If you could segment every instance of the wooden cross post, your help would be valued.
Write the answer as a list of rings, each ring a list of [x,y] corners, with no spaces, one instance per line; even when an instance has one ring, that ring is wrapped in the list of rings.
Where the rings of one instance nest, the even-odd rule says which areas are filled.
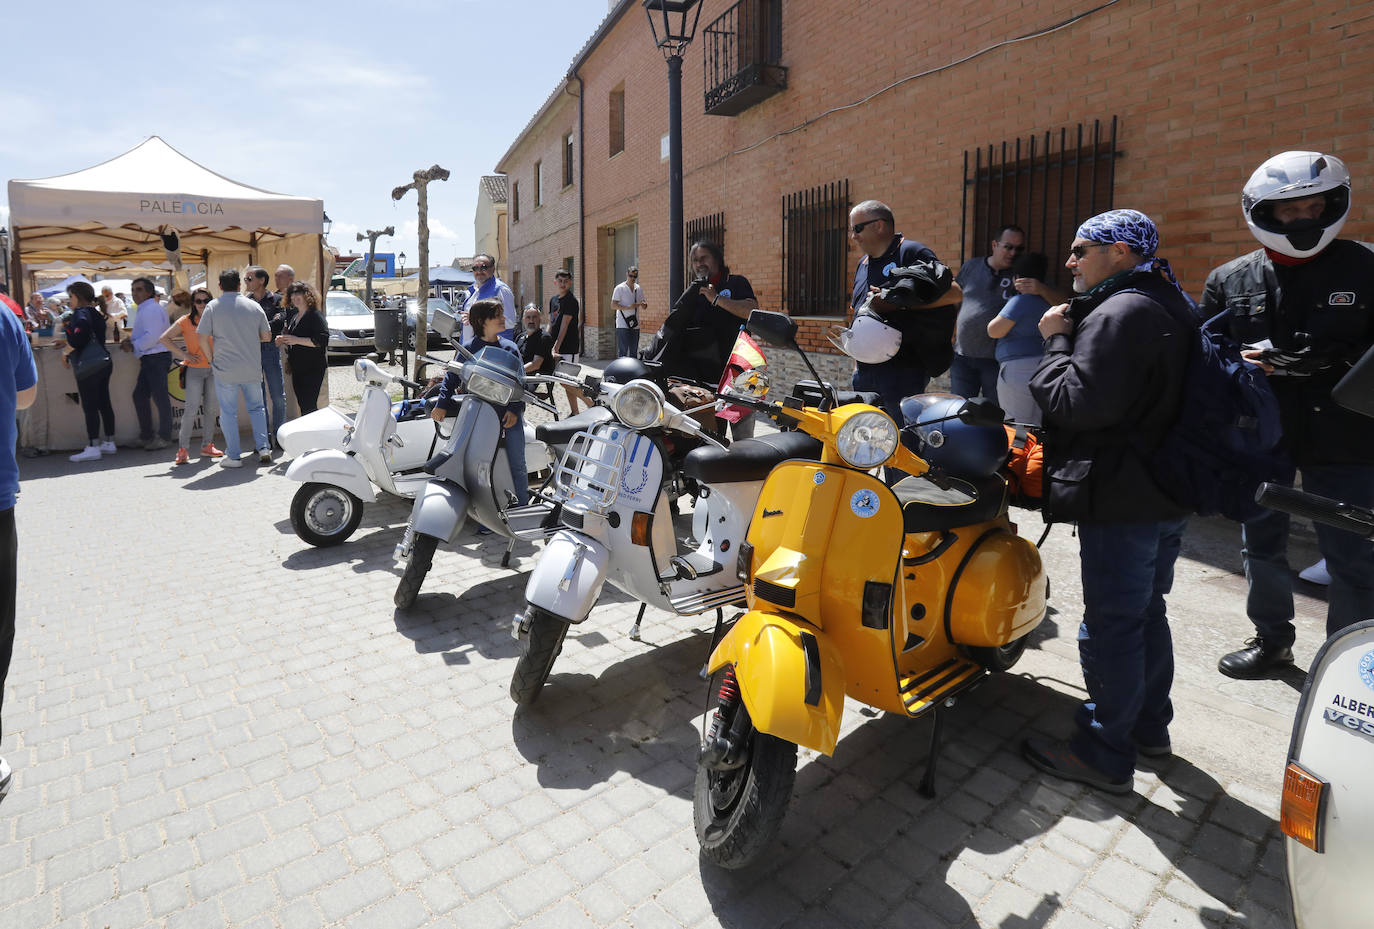
[[[427,187],[430,181],[447,181],[451,172],[435,164],[429,169],[415,172],[411,183],[392,189],[393,200],[401,200],[409,189],[416,189],[418,200],[419,284],[417,310],[415,368],[412,375],[415,380],[419,380],[420,357],[427,343],[427,303],[429,283],[428,276],[428,248]]]

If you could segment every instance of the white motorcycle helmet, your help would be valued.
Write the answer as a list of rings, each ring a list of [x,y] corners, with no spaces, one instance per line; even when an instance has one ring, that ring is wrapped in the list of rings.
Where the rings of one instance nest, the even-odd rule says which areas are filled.
[[[837,348],[857,361],[868,364],[879,364],[891,360],[900,348],[902,337],[901,331],[889,325],[869,309],[870,296],[859,309],[849,327],[831,326],[826,338]]]
[[[1351,185],[1349,172],[1343,162],[1335,156],[1305,151],[1290,151],[1273,156],[1256,169],[1242,190],[1242,209],[1251,232],[1260,243],[1275,252],[1294,258],[1305,258],[1318,254],[1338,235],[1349,213]],[[1281,201],[1305,198],[1324,194],[1326,204],[1321,216],[1313,220],[1302,220],[1284,225],[1274,218],[1275,205]]]

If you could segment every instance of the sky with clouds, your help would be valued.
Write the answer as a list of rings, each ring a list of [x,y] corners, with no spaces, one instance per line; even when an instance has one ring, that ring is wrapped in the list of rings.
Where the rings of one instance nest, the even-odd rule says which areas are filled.
[[[356,232],[394,225],[398,235],[378,241],[378,251],[406,252],[408,267],[417,260],[415,194],[393,203],[389,191],[436,162],[453,172],[450,181],[429,185],[430,256],[433,265],[471,254],[478,185],[544,102],[608,11],[608,0],[395,0],[387,4],[345,1],[323,4],[257,0],[177,4],[132,0],[118,3],[72,0],[62,3],[16,4],[2,16],[7,60],[0,82],[0,181],[64,175],[110,159],[155,134],[197,162],[232,179],[267,190],[321,198],[333,222],[329,241],[345,253],[359,249]],[[8,205],[0,203],[0,225],[8,225]]]

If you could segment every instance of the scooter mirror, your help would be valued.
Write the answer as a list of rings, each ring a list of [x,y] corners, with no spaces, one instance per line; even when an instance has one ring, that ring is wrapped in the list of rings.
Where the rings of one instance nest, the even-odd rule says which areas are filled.
[[[441,335],[444,339],[449,339],[458,327],[457,317],[441,308],[437,308],[434,313],[430,328]]]
[[[571,362],[561,361],[556,364],[556,373],[569,377],[577,378],[581,376],[581,365]]]
[[[730,386],[733,393],[754,399],[761,399],[767,394],[769,387],[769,379],[763,365],[743,371],[732,380]]]
[[[749,315],[746,327],[751,335],[765,344],[774,347],[791,347],[794,343],[798,327],[791,317],[784,313],[754,309]]]
[[[974,398],[966,400],[959,410],[957,416],[960,421],[970,425],[992,427],[1001,426],[1005,420],[1005,413],[996,403],[987,398]]]
[[[1346,373],[1332,390],[1332,398],[1340,405],[1352,411],[1374,419],[1374,347],[1370,348],[1358,362]]]

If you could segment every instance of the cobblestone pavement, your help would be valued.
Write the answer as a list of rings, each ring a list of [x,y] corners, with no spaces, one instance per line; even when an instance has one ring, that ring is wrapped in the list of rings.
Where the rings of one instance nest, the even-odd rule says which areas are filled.
[[[850,703],[835,757],[802,753],[794,797],[778,841],[755,869],[727,874],[699,860],[690,811],[694,756],[707,693],[696,673],[706,654],[710,623],[648,614],[641,643],[625,637],[636,607],[611,591],[586,624],[573,630],[540,702],[517,714],[506,692],[518,645],[507,631],[537,549],[523,545],[509,571],[498,564],[503,546],[467,531],[452,549],[442,549],[414,609],[394,611],[392,551],[410,508],[400,500],[369,505],[355,538],[337,549],[310,549],[291,532],[283,465],[226,471],[200,461],[175,469],[163,454],[128,451],[79,469],[60,455],[21,462],[19,634],[5,708],[3,753],[15,766],[13,790],[0,806],[0,927],[7,929],[138,927],[729,926],[1057,927],[1284,927],[1288,922],[1276,801],[1300,675],[1251,683],[1219,677],[1214,661],[1246,637],[1235,527],[1199,521],[1191,527],[1171,604],[1178,657],[1174,757],[1141,766],[1132,795],[1112,797],[1038,775],[1018,756],[1025,733],[1065,734],[1082,688],[1074,640],[1078,614],[1076,539],[1061,526],[1044,543],[1056,607],[1021,663],[951,709],[936,800],[917,793],[932,723],[874,715]],[[1303,597],[1298,659],[1305,665],[1317,648],[1323,603]]]

